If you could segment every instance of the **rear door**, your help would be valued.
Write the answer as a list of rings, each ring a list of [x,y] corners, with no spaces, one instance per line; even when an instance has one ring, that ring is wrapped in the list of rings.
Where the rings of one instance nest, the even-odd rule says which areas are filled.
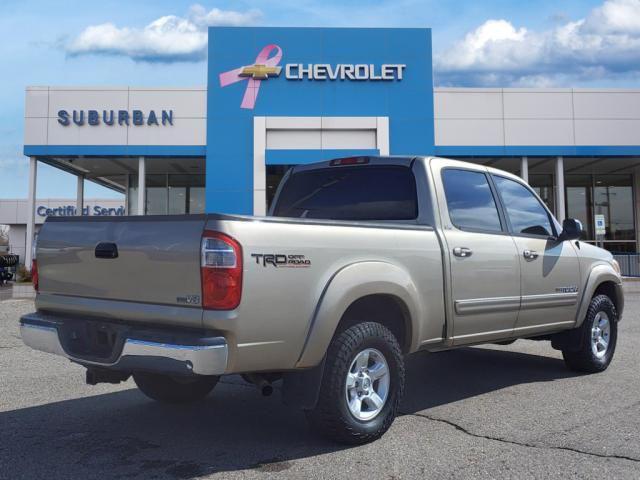
[[[518,313],[520,298],[520,264],[517,250],[498,205],[495,192],[485,168],[451,161],[434,160],[431,165],[438,192],[439,208],[450,266],[450,277],[454,343],[460,344],[484,341],[511,336]]]
[[[509,226],[518,250],[521,274],[521,307],[515,330],[518,335],[538,332],[573,324],[577,308],[579,277],[579,261],[573,244],[569,241],[561,242],[557,240],[557,228],[550,214],[530,188],[523,183],[512,178],[494,174],[493,180],[501,199]]]

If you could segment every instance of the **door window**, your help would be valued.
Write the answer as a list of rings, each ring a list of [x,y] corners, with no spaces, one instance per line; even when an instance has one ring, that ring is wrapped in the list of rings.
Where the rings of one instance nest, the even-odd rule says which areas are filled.
[[[455,226],[463,230],[476,230],[494,232],[502,231],[498,210],[485,173],[459,169],[446,169],[441,172],[450,219]]]
[[[530,190],[518,182],[499,176],[494,176],[495,183],[502,200],[514,234],[549,236],[553,235],[553,231],[548,212],[544,208],[541,203]]]

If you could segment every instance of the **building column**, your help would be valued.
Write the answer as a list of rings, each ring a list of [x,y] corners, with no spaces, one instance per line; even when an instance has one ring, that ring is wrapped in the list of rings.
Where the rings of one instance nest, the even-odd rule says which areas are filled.
[[[524,156],[521,159],[520,177],[527,183],[529,183],[528,162],[528,157]]]
[[[139,157],[138,170],[138,208],[137,215],[145,215],[146,195],[146,172],[145,157]]]
[[[635,230],[636,246],[636,251],[640,253],[640,168],[635,168],[632,177],[632,185],[634,204],[635,202],[634,209]]]
[[[258,216],[265,216],[267,212],[266,191],[266,117],[257,115],[254,119],[253,159],[253,215]]]
[[[76,216],[83,216],[84,200],[84,175],[77,175],[77,186],[76,209]]]
[[[33,247],[35,228],[36,189],[37,171],[37,161],[36,157],[30,157],[29,170],[28,198],[27,207],[27,212],[26,239],[24,265],[30,271],[33,258]]]
[[[565,198],[564,175],[563,157],[559,155],[556,159],[555,180],[556,202],[556,217],[561,225],[565,218]]]
[[[125,210],[125,215],[130,215],[129,208],[130,197],[129,199],[130,191],[130,174],[126,174],[125,195],[125,202],[124,206]]]

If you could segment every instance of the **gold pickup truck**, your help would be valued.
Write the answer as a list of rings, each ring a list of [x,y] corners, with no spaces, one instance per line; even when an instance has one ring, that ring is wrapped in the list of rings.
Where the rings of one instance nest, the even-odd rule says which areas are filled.
[[[418,351],[436,352],[480,343],[504,343],[523,338],[548,341],[562,352],[569,369],[598,373],[608,367],[615,350],[618,325],[624,306],[619,267],[609,252],[580,241],[581,225],[570,218],[561,226],[531,188],[518,177],[492,168],[447,159],[418,157],[351,157],[291,168],[282,180],[268,217],[218,215],[48,218],[40,232],[33,272],[37,286],[36,311],[20,319],[23,342],[36,349],[60,355],[87,367],[87,383],[120,382],[132,377],[144,394],[159,401],[182,403],[202,398],[212,390],[221,375],[241,374],[268,395],[279,380],[284,402],[304,410],[316,431],[344,443],[363,443],[380,437],[394,421],[404,389],[404,357]]]

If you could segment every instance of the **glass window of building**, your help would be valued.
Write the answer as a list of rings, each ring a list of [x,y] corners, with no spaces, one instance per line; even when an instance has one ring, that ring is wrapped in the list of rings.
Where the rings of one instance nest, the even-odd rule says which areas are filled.
[[[169,209],[169,214],[200,213],[204,212],[204,175],[177,174],[168,175]]]
[[[594,204],[594,214],[603,214],[605,218],[606,233],[605,238],[609,250],[616,251],[627,251],[631,248],[635,249],[635,228],[633,202],[632,179],[631,175],[595,175],[593,198]]]
[[[587,240],[594,240],[593,214],[592,197],[592,176],[589,175],[565,174],[566,206],[566,217],[577,219],[582,223],[586,236]]]
[[[151,215],[166,215],[168,211],[167,182],[166,175],[148,174],[150,175],[146,175],[146,214]]]
[[[201,174],[148,174],[146,178],[146,205],[145,214],[151,215],[182,214],[192,214],[205,213],[205,176]],[[137,214],[137,206],[138,182],[137,175],[129,175],[128,206],[130,214]]]
[[[636,252],[636,242],[632,176],[627,174],[585,175],[572,175],[565,175],[567,216],[571,218],[576,218],[582,222],[586,233],[586,241],[593,243],[597,241],[602,241],[605,248],[614,252]],[[602,239],[596,239],[593,223],[595,214],[602,214],[605,218],[606,233]]]
[[[189,187],[189,197],[188,210],[190,214],[200,214],[205,212],[205,186],[201,187]]]

